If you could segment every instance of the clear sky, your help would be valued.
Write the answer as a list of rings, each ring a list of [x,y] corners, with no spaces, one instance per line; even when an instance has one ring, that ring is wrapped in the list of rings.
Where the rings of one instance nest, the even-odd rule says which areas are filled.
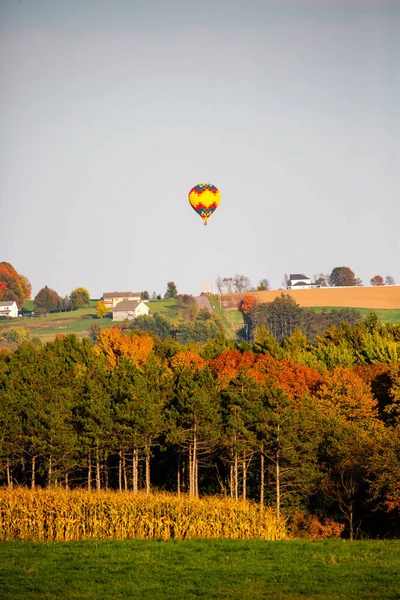
[[[86,287],[95,299],[107,291],[144,290],[164,294],[168,280],[175,280],[179,292],[197,295],[215,277],[245,274],[255,286],[266,277],[274,288],[280,288],[284,273],[327,274],[336,266],[349,266],[367,285],[374,274],[391,275],[400,284],[400,0],[296,0],[0,0],[0,257],[30,279],[34,295],[46,284],[63,296],[79,285]],[[221,203],[206,227],[187,202],[189,188],[200,182],[211,182],[221,190]]]

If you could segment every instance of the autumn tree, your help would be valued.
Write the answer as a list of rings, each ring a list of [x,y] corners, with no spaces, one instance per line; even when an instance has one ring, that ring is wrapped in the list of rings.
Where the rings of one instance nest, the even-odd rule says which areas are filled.
[[[70,298],[72,309],[75,310],[79,308],[83,308],[89,306],[90,300],[90,296],[88,290],[82,287],[78,287],[73,290],[70,295]]]
[[[223,278],[219,275],[218,275],[215,281],[217,289],[219,294],[221,294],[224,292],[225,284]]]
[[[107,315],[108,311],[103,300],[99,300],[99,301],[96,306],[96,315],[99,319],[103,318]]]
[[[167,283],[167,290],[164,296],[164,298],[176,298],[176,297],[178,294],[177,286],[176,286],[175,282],[171,281]]]
[[[144,333],[138,333],[131,331],[124,333],[115,328],[108,328],[101,331],[98,336],[95,348],[96,353],[106,358],[108,368],[112,368],[120,364],[123,359],[127,359],[137,366],[140,367],[146,363],[152,353],[154,345],[154,341],[152,337]]]
[[[50,312],[53,312],[60,308],[61,299],[57,292],[46,286],[40,290],[34,299],[34,308],[36,314],[46,314]]]
[[[329,284],[336,287],[351,286],[355,286],[359,285],[356,278],[354,272],[350,268],[345,266],[335,267],[332,271],[329,277]]]
[[[370,282],[372,286],[381,286],[385,284],[384,279],[381,275],[376,275],[370,279]]]
[[[329,287],[329,275],[322,273],[317,274],[319,275],[314,275],[314,279],[315,283],[321,287]]]
[[[31,285],[28,279],[24,276],[18,273],[10,263],[6,262],[0,262],[0,299],[5,301],[15,299],[19,309],[21,309],[25,300],[30,299],[31,295]]]
[[[6,282],[2,281],[0,281],[0,301],[2,301],[7,291],[7,286]]]
[[[235,291],[240,293],[243,292],[250,290],[251,286],[251,284],[250,280],[247,276],[239,274],[236,274],[233,279],[233,286]]]
[[[287,289],[289,287],[290,283],[290,278],[288,274],[286,273],[285,273],[282,280],[282,284],[281,284],[283,288]]]
[[[256,289],[258,291],[265,291],[270,290],[270,284],[268,279],[261,279]]]
[[[233,278],[231,277],[227,277],[223,278],[223,283],[228,293],[232,293],[233,287]]]

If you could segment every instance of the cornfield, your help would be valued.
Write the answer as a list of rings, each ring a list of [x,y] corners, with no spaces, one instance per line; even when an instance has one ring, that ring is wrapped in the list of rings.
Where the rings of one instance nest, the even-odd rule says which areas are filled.
[[[287,537],[284,520],[278,521],[273,510],[253,503],[213,497],[199,499],[162,494],[145,495],[128,492],[90,492],[82,490],[35,490],[17,488],[13,489],[0,489],[0,540],[61,541],[96,539],[164,539],[224,538],[239,539],[259,538],[267,540],[278,540]]]

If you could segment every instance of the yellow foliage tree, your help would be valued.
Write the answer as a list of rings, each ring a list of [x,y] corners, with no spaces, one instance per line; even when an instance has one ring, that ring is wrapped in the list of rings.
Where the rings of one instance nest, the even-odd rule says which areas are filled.
[[[135,335],[123,333],[119,330],[114,328],[109,328],[100,332],[98,338],[97,343],[95,348],[97,353],[106,357],[108,368],[112,368],[118,365],[122,358],[127,358],[134,364],[139,367],[143,366],[147,361],[153,351],[154,341],[152,337],[148,335]]]
[[[96,315],[98,319],[105,317],[108,311],[103,300],[101,300],[97,303],[96,308]]]

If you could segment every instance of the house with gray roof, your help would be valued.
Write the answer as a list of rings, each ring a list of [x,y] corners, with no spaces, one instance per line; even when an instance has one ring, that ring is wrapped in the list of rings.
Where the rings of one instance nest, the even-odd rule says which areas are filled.
[[[148,305],[144,301],[130,300],[123,300],[116,305],[112,310],[113,318],[114,321],[132,320],[137,317],[143,315],[149,315],[150,311]]]
[[[319,288],[320,285],[316,283],[311,281],[312,280],[305,275],[296,273],[294,274],[290,274],[289,281],[287,287],[288,290],[305,289]]]

